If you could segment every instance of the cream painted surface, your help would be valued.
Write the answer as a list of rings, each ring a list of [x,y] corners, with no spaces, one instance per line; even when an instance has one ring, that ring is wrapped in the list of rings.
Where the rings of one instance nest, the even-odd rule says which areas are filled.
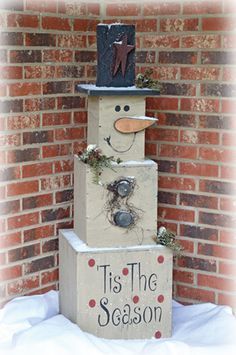
[[[138,162],[133,161],[120,164],[113,164],[113,169],[105,168],[101,176],[101,182],[103,185],[93,183],[93,179],[91,170],[89,166],[83,163],[75,156],[74,201],[75,199],[74,210],[74,223],[75,233],[86,243],[92,247],[115,247],[137,245],[154,244],[153,237],[156,233],[157,227],[157,164],[150,160]],[[136,183],[134,190],[129,202],[133,207],[139,217],[133,228],[124,228],[111,224],[109,220],[110,217],[108,205],[108,198],[110,194],[105,186],[121,177],[135,177]]]
[[[60,232],[60,243],[62,247],[60,253],[60,291],[60,311],[65,316],[78,324],[82,330],[103,338],[118,339],[146,339],[155,337],[158,333],[162,338],[171,336],[171,311],[172,289],[172,252],[167,248],[159,245],[143,246],[136,249],[131,247],[104,249],[83,247],[81,240],[79,249],[74,246],[78,243],[78,236],[72,231],[65,230]],[[77,283],[75,277],[70,276],[77,273]]]
[[[118,157],[122,160],[137,160],[144,159],[144,152],[145,136],[144,138],[145,130],[136,133],[124,134],[117,131],[114,126],[115,121],[120,117],[137,116],[145,116],[145,97],[135,96],[101,96],[99,97],[88,97],[88,144],[97,144],[104,154],[110,156]],[[109,137],[113,149],[109,146],[105,140],[105,139]],[[115,109],[116,106],[120,106],[121,110],[117,113]],[[125,106],[129,106],[130,110],[125,112],[124,108]]]

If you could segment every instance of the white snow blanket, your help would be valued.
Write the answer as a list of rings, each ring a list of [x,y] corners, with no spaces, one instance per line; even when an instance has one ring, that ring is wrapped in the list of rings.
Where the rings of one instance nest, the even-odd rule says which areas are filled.
[[[198,305],[184,306],[173,301],[173,335],[170,339],[132,340],[109,340],[98,338],[90,334],[86,333],[59,313],[58,294],[55,290],[42,295],[30,296],[16,298],[9,302],[0,312],[0,355],[6,355],[74,355],[98,355],[105,354],[114,355],[118,354],[125,355],[155,355],[236,355],[236,320],[228,306],[218,306],[208,303]]]

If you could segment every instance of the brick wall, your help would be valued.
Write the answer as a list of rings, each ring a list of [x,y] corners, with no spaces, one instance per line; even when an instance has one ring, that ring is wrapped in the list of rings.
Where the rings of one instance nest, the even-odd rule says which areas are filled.
[[[30,0],[5,1],[1,0],[0,5],[0,80],[0,148],[0,197],[1,220],[0,229],[0,295],[3,301],[18,295],[40,293],[58,287],[58,250],[57,229],[72,227],[73,215],[73,153],[85,146],[86,130],[86,100],[74,91],[75,84],[81,82],[94,82],[96,75],[96,44],[95,29],[98,22],[123,22],[136,24],[137,71],[143,71],[148,67],[154,68],[154,77],[162,82],[162,97],[147,99],[147,114],[159,117],[158,125],[147,130],[146,139],[146,155],[159,162],[159,223],[167,226],[176,233],[185,250],[182,256],[175,260],[174,281],[174,294],[176,299],[187,303],[208,301],[236,306],[235,251],[236,240],[234,207],[236,203],[235,193],[236,161],[233,144],[236,137],[236,108],[234,102],[235,91],[236,9],[232,1],[223,0],[207,1],[128,1]]]

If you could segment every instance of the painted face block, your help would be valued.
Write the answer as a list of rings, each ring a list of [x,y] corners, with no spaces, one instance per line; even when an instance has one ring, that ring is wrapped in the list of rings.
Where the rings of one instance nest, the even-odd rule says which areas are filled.
[[[145,126],[140,129],[140,123],[138,128],[133,126],[137,125],[137,120],[145,122],[149,119],[145,117],[145,98],[138,96],[98,96],[96,97],[88,97],[88,144],[96,144],[106,156],[113,156],[122,160],[144,160]],[[129,128],[124,132],[119,129],[119,125],[123,124],[122,119],[129,123]],[[151,118],[149,121],[149,126],[151,123]],[[155,123],[155,119],[153,119],[153,123]]]

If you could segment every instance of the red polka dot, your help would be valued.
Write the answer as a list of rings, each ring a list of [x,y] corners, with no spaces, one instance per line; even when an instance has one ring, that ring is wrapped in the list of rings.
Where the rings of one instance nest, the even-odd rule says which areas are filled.
[[[129,271],[128,268],[123,268],[122,272],[124,276],[125,274],[125,276],[128,275]]]
[[[164,296],[163,295],[159,295],[157,299],[159,303],[163,303],[164,301]]]
[[[155,334],[155,338],[157,339],[161,338],[162,335],[160,331],[157,331]]]
[[[135,303],[135,304],[139,302],[139,295],[138,297],[137,295],[133,297],[133,303]]]
[[[92,298],[89,302],[89,306],[90,308],[94,308],[96,305],[96,301],[93,299]]]
[[[160,257],[159,255],[157,259],[158,263],[163,263],[164,261],[164,256],[160,255]]]
[[[92,267],[95,265],[95,260],[93,259],[89,259],[88,264],[91,268]]]

